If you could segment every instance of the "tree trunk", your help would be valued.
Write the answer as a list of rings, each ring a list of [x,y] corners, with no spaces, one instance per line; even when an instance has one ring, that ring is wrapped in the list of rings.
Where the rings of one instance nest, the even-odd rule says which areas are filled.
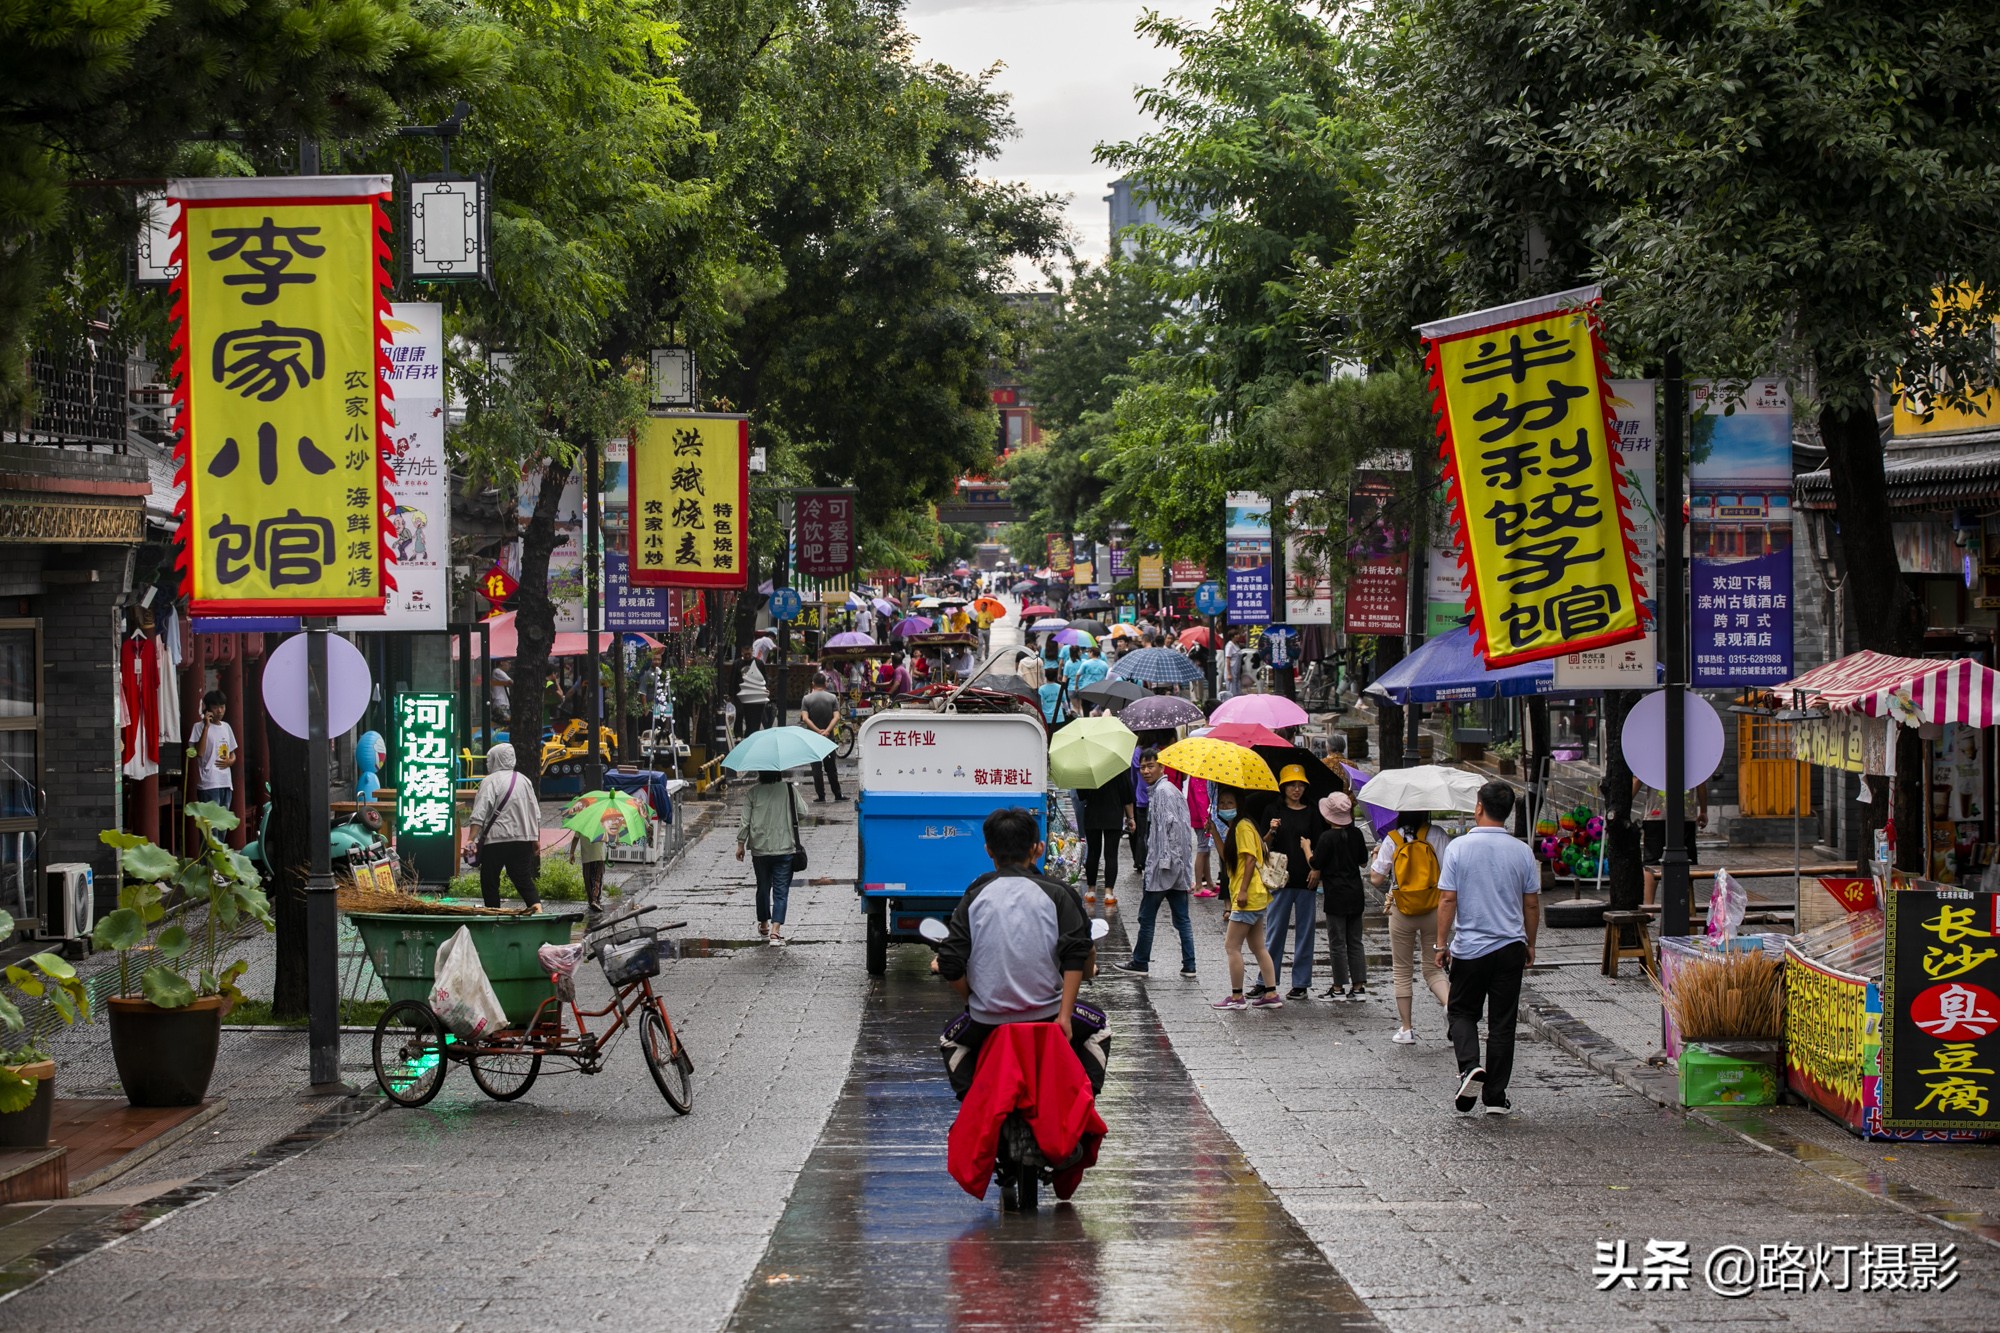
[[[535,507],[522,537],[522,559],[516,603],[517,650],[512,685],[512,720],[508,734],[515,748],[518,771],[531,782],[539,782],[541,741],[554,632],[555,609],[549,593],[549,559],[557,543],[556,521],[561,495],[572,469],[551,459],[545,464]]]
[[[1640,831],[1630,814],[1636,781],[1622,752],[1622,726],[1640,697],[1638,691],[1608,691],[1603,699],[1602,722],[1604,729],[1604,775],[1599,785],[1605,813],[1604,840],[1610,905],[1613,910],[1626,911],[1637,909],[1643,896],[1643,879]]]
[[[1881,435],[1873,410],[1873,388],[1866,375],[1855,369],[1820,367],[1820,386],[1830,399],[1846,399],[1849,405],[1823,407],[1818,421],[1833,486],[1846,588],[1845,605],[1863,609],[1854,618],[1858,644],[1865,649],[1898,656],[1920,656],[1923,644],[1924,614],[1899,568],[1893,538],[1893,515],[1887,492]],[[1923,753],[1913,734],[1899,742],[1894,814],[1898,832],[1897,863],[1902,869],[1926,871],[1925,820],[1922,797]],[[1878,799],[1869,808],[1870,837],[1864,839],[1864,854],[1891,803]]]
[[[265,725],[267,753],[269,757],[271,814],[264,833],[266,862],[272,867],[271,881],[267,886],[275,920],[275,953],[272,1009],[274,1018],[304,1018],[308,1010],[307,984],[308,954],[305,893],[310,861],[309,821],[306,797],[307,742],[288,733],[267,717]]]

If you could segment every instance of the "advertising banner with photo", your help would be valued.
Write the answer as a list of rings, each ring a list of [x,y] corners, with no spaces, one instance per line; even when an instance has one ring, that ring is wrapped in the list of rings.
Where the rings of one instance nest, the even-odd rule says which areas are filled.
[[[1330,625],[1332,621],[1333,591],[1330,568],[1319,540],[1325,529],[1307,522],[1302,507],[1321,498],[1317,492],[1294,492],[1287,498],[1285,621],[1293,625]]]
[[[748,509],[749,426],[746,417],[716,413],[643,418],[634,440],[630,467],[630,579],[633,586],[741,589],[745,586]]]
[[[1408,592],[1408,529],[1398,524],[1393,513],[1400,473],[1363,469],[1355,471],[1348,501],[1348,573],[1342,627],[1347,634],[1401,636],[1407,633]]]
[[[176,404],[182,431],[177,446],[181,566],[194,615],[381,615],[393,584],[390,539],[393,479],[385,446],[390,434],[386,216],[389,176],[174,179],[166,197],[175,206],[173,303],[181,319],[172,337]]]
[[[1793,615],[1791,402],[1785,381],[1765,378],[1742,386],[1740,396],[1729,386],[1703,382],[1691,388],[1690,510],[1691,534],[1690,602],[1693,686],[1706,689],[1782,684],[1793,676]]]
[[[1072,546],[1068,538],[1059,534],[1045,534],[1045,546],[1048,568],[1054,573],[1067,575],[1072,572],[1074,565]]]
[[[392,400],[386,454],[394,479],[389,541],[396,567],[395,586],[381,616],[341,617],[339,627],[344,630],[445,630],[449,616],[450,510],[449,467],[445,450],[445,381],[442,306],[432,303],[394,302],[387,325],[391,340],[384,379]]]
[[[1462,543],[1464,585],[1476,650],[1492,667],[1528,662],[1635,641],[1645,632],[1636,552],[1612,439],[1613,408],[1598,328],[1599,289],[1594,285],[1420,326],[1444,453],[1447,494]]]
[[[1231,625],[1263,625],[1272,620],[1272,537],[1269,499],[1254,493],[1231,493],[1227,498],[1227,517],[1225,529],[1225,559],[1227,571],[1227,616]]]
[[[1447,538],[1447,544],[1429,548],[1426,567],[1426,638],[1435,638],[1458,627],[1465,614],[1464,594],[1459,572],[1459,560],[1454,539]]]

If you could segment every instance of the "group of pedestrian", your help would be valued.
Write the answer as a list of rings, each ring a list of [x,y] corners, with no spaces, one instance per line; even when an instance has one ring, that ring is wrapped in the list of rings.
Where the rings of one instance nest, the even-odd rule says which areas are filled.
[[[1418,974],[1447,1015],[1447,1032],[1460,1068],[1453,1103],[1460,1113],[1508,1114],[1519,992],[1538,928],[1540,872],[1532,852],[1505,828],[1516,798],[1511,786],[1496,780],[1482,786],[1469,833],[1453,841],[1422,812],[1401,812],[1371,853],[1350,792],[1338,789],[1312,803],[1304,769],[1289,765],[1279,773],[1279,797],[1259,804],[1250,791],[1184,778],[1163,766],[1157,749],[1146,748],[1138,763],[1150,810],[1138,928],[1131,959],[1113,967],[1130,975],[1149,976],[1158,913],[1168,908],[1181,944],[1183,978],[1199,975],[1189,901],[1194,894],[1197,850],[1213,857],[1226,898],[1224,950],[1230,986],[1216,1010],[1275,1009],[1311,995],[1317,915],[1324,915],[1332,980],[1321,999],[1360,1002],[1369,996],[1363,924],[1369,901],[1362,872],[1384,893],[1398,1024],[1393,1042],[1415,1044],[1414,981]],[[1280,978],[1288,944],[1291,950],[1290,988],[1280,995]],[[1190,794],[1201,793],[1209,809],[1197,819]],[[1483,1060],[1478,1037],[1482,1014],[1489,1032]],[[1246,949],[1258,977],[1246,986]]]

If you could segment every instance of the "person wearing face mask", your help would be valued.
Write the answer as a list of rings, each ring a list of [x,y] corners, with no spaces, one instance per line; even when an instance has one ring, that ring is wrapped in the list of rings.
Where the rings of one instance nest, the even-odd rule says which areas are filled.
[[[1265,847],[1253,821],[1243,816],[1244,794],[1234,788],[1218,787],[1213,813],[1215,838],[1220,852],[1229,907],[1224,945],[1232,993],[1213,1004],[1216,1009],[1279,1008],[1284,1003],[1276,993],[1277,970],[1265,942],[1264,912],[1271,900],[1260,873]],[[1247,998],[1243,987],[1244,967],[1241,951],[1247,942],[1257,960],[1261,984]]]

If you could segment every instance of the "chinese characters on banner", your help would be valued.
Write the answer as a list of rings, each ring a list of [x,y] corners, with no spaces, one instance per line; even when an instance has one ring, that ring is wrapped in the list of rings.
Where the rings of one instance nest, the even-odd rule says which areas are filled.
[[[1187,560],[1175,560],[1169,568],[1170,586],[1176,589],[1193,589],[1207,581],[1208,577],[1205,566],[1199,562]]]
[[[1269,501],[1256,493],[1230,493],[1227,498],[1227,521],[1225,531],[1225,560],[1227,572],[1227,613],[1230,623],[1238,625],[1263,625],[1272,621],[1272,538]]]
[[[1109,548],[1109,575],[1112,582],[1116,583],[1132,577],[1134,573],[1133,555],[1128,546],[1113,542]]]
[[[1163,590],[1165,586],[1165,576],[1164,557],[1157,555],[1143,555],[1138,557],[1137,566],[1138,587],[1143,590]]]
[[[626,553],[608,548],[603,551],[606,575],[604,581],[603,630],[660,634],[678,629],[680,592],[664,587],[633,587],[629,577],[629,559]]]
[[[1957,890],[1899,889],[1885,895],[1887,953],[1883,980],[1882,1123],[1887,1129],[2000,1131],[2000,897]]]
[[[747,579],[744,546],[748,531],[748,422],[742,415],[681,414],[643,419],[637,433],[630,466],[630,584],[639,587],[743,588]]]
[[[1690,481],[1692,684],[1697,687],[1735,687],[1784,683],[1793,676],[1792,623],[1791,419],[1787,386],[1780,380],[1757,380],[1747,385],[1739,402],[1711,383],[1692,387],[1693,445]]]
[[[1070,573],[1073,568],[1073,556],[1071,544],[1068,538],[1057,534],[1047,534],[1045,540],[1048,566],[1053,573]]]
[[[381,614],[394,583],[389,574],[390,467],[384,445],[392,430],[388,393],[385,203],[391,186],[388,176],[181,179],[169,183],[168,201],[180,207],[174,299],[185,313],[173,343],[182,435],[175,449],[183,480],[181,536],[186,582],[194,614]]]
[[[856,560],[855,492],[851,489],[801,491],[797,493],[794,512],[796,560],[796,572],[814,578],[838,578],[853,572]]]
[[[1398,530],[1390,512],[1398,481],[1393,473],[1368,470],[1356,470],[1348,503],[1349,575],[1345,590],[1343,628],[1347,634],[1401,636],[1406,633],[1408,590],[1407,530]]]
[[[1589,287],[1421,326],[1444,449],[1447,491],[1464,548],[1467,602],[1478,652],[1493,667],[1636,640],[1643,633],[1636,559],[1608,425],[1612,411],[1596,328],[1599,288]]]
[[[454,696],[447,694],[404,694],[395,696],[396,818],[400,838],[450,837],[454,830]]]
[[[339,628],[353,630],[445,630],[449,606],[450,506],[449,474],[445,448],[446,420],[442,307],[434,303],[398,302],[391,306],[389,364],[385,377],[392,402],[387,460],[394,477],[394,500],[389,537],[396,571],[396,587],[381,617],[343,617]]]

